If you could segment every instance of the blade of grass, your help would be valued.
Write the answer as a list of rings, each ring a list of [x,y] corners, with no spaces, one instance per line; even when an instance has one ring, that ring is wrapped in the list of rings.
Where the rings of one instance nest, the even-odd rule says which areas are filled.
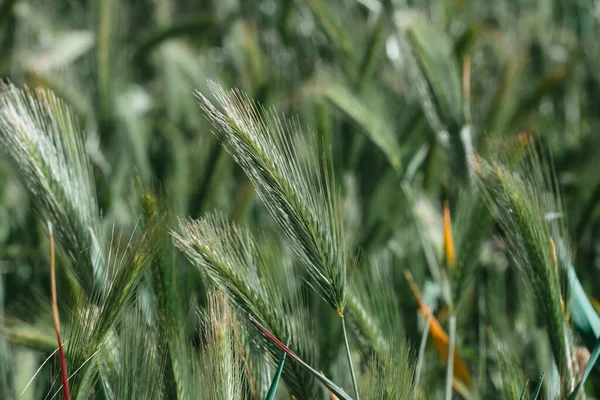
[[[345,322],[345,318],[341,316],[343,332],[346,354],[351,374],[353,385],[357,400],[361,399],[360,398],[354,369],[347,335],[347,331]]]
[[[265,336],[279,348],[289,355],[294,360],[306,369],[325,386],[332,392],[341,399],[348,400],[352,400],[352,398],[342,389],[330,380],[321,374],[315,369],[306,363],[298,356],[293,352],[271,333],[258,322],[254,317],[250,316],[250,320],[261,332]]]
[[[305,0],[306,3],[327,35],[338,49],[350,60],[354,62],[356,58],[352,44],[342,28],[334,19],[325,5],[321,0]]]
[[[529,383],[529,380],[527,380],[523,389],[520,396],[520,400],[524,400],[525,398],[525,394],[526,394]]]
[[[384,47],[385,37],[386,17],[385,13],[380,10],[375,23],[370,32],[368,42],[364,49],[366,49],[361,60],[357,80],[359,86],[366,80],[370,78],[374,69],[377,65],[377,62]]]
[[[579,280],[573,267],[569,265],[569,276],[570,290],[571,310],[573,323],[575,327],[589,351],[593,351],[595,344],[600,336],[600,318],[594,309]]]
[[[421,373],[424,363],[425,350],[430,327],[433,317],[433,313],[430,312],[427,318],[422,334],[419,349],[418,358],[415,375],[414,394],[415,400],[418,398],[418,390]]]
[[[362,98],[358,96],[341,84],[331,83],[330,77],[315,89],[318,94],[322,94],[327,100],[330,103],[340,110],[361,127],[372,142],[382,150],[395,171],[401,171],[401,153],[399,144],[394,131],[378,107],[374,107],[371,102],[365,103]]]
[[[64,352],[60,335],[60,326],[59,313],[57,303],[55,268],[55,256],[54,237],[52,225],[48,220],[48,225],[50,245],[50,264],[51,286],[52,308],[54,328],[58,344],[58,349],[61,373],[62,387],[65,400],[70,400],[70,391],[69,391],[67,366]]]
[[[545,373],[542,373],[539,379],[539,381],[537,385],[533,395],[532,400],[537,400],[540,394],[544,378]]]
[[[273,379],[267,394],[265,398],[265,400],[273,400],[275,396],[280,378],[282,373],[287,353],[284,352],[280,360]]]
[[[456,330],[456,318],[453,314],[449,318],[449,337],[448,352],[447,373],[446,377],[445,400],[451,400],[452,396],[453,376],[454,356],[455,352]]]

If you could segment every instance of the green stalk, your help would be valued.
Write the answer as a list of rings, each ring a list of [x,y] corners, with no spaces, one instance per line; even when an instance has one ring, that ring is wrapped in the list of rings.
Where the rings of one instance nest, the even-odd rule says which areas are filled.
[[[449,318],[449,344],[446,381],[445,396],[445,400],[451,400],[452,396],[453,367],[454,359],[455,342],[456,332],[456,318],[453,313]]]
[[[346,351],[347,358],[351,373],[352,380],[354,389],[356,396],[356,400],[360,400],[360,397],[357,385],[357,382],[352,362],[347,333],[345,321],[345,317],[341,316],[343,332]]]
[[[418,391],[421,374],[423,368],[425,355],[425,350],[431,322],[434,315],[431,311],[428,316],[422,333],[421,340],[419,348],[417,364],[415,371],[414,396],[415,400],[418,398]]]
[[[477,285],[478,297],[477,303],[478,311],[478,346],[479,350],[478,369],[478,390],[485,395],[486,391],[486,371],[487,349],[486,326],[486,297],[485,297],[487,281],[486,276],[486,270],[482,268],[479,278],[480,280]]]
[[[111,61],[110,57],[111,49],[111,33],[112,23],[111,19],[112,13],[112,0],[100,0],[98,4],[99,10],[97,33],[98,37],[97,54],[97,71],[98,99],[102,119],[106,117],[109,107],[110,84],[111,78]]]

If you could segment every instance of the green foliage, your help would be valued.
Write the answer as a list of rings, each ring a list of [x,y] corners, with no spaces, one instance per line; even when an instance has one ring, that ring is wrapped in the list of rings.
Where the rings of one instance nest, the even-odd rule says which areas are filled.
[[[0,355],[0,399],[43,399],[63,396],[50,296],[49,221],[57,240],[56,285],[62,338],[72,398],[127,399],[363,399],[454,398],[475,399],[590,398],[600,396],[598,369],[600,322],[597,307],[600,180],[597,173],[600,80],[599,7],[579,1],[411,2],[392,0],[99,0],[6,0],[0,4]]]

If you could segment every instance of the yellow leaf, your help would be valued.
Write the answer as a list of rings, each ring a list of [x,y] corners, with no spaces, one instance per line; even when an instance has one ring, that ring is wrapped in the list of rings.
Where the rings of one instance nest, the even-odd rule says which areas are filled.
[[[444,330],[435,316],[433,316],[430,325],[429,332],[432,338],[434,346],[443,362],[447,363],[448,356],[449,338]],[[462,386],[472,387],[473,381],[465,363],[455,348],[454,357],[454,363],[453,367],[454,375],[453,386],[459,394],[463,388]],[[418,303],[420,311],[424,319],[428,318],[431,311],[425,304],[412,276],[409,271],[405,271],[405,276]]]
[[[455,257],[455,251],[452,234],[450,213],[449,206],[447,201],[444,202],[443,218],[444,228],[443,226],[444,246],[444,250],[446,261],[448,266],[451,270],[455,268],[456,264]]]

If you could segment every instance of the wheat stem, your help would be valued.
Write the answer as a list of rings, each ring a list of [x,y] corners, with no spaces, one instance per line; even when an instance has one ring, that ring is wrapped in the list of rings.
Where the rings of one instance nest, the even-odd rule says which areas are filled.
[[[61,339],[60,334],[60,326],[59,313],[57,303],[57,301],[55,271],[55,254],[54,237],[52,225],[49,221],[48,223],[50,246],[50,263],[51,285],[51,298],[54,327],[57,340],[61,374],[62,386],[65,400],[70,400],[70,394],[67,375],[67,366]]]
[[[452,396],[452,392],[453,372],[455,344],[456,334],[456,318],[453,313],[449,318],[449,339],[446,382],[445,395],[445,400],[451,400]]]
[[[341,316],[344,340],[347,358],[351,374],[354,389],[356,396],[356,400],[360,400],[360,397],[358,389],[357,382],[353,365],[351,355],[347,334],[347,331],[345,321],[345,317]]]
[[[418,392],[420,378],[424,363],[426,345],[431,323],[433,318],[433,312],[429,312],[425,324],[422,334],[419,348],[418,357],[417,363],[415,371],[414,395],[414,399],[416,400]]]

